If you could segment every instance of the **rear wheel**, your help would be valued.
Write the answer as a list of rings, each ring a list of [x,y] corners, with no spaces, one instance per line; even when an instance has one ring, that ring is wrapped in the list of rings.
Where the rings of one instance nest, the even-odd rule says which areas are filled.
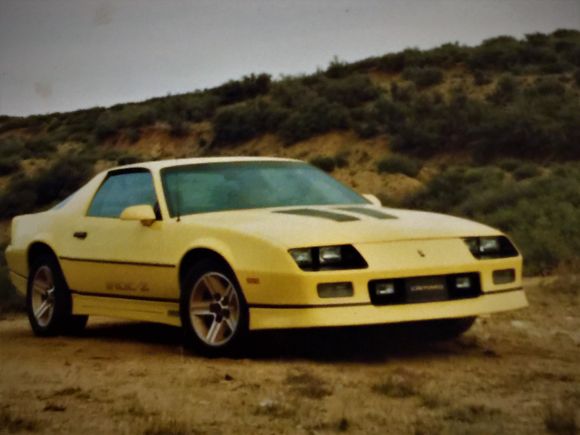
[[[32,265],[28,285],[26,302],[28,318],[33,331],[37,336],[52,336],[60,334],[74,334],[83,330],[88,320],[88,316],[72,316],[72,302],[70,294],[57,261],[50,254],[38,258]]]
[[[181,300],[181,317],[186,339],[186,345],[190,346],[202,353],[209,356],[218,356],[233,355],[240,351],[240,346],[248,331],[248,311],[245,299],[233,274],[228,267],[217,261],[202,261],[192,268],[184,282]]]

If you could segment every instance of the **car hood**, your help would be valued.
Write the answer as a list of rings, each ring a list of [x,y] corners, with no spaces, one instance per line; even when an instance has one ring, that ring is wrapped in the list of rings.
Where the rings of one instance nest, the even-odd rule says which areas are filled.
[[[182,224],[189,223],[243,233],[268,240],[288,248],[322,245],[374,243],[397,241],[496,235],[500,234],[498,230],[469,220],[441,214],[372,206],[305,206],[267,209],[238,210],[198,214],[182,217]]]

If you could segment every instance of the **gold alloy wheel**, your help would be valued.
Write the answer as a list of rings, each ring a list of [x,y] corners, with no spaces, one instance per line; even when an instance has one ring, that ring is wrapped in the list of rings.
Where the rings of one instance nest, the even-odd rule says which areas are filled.
[[[35,319],[38,325],[43,328],[47,327],[50,323],[54,315],[55,305],[55,287],[53,274],[51,269],[46,265],[39,268],[36,272],[32,281],[32,287],[31,308]]]
[[[201,276],[195,284],[191,293],[189,303],[189,309],[191,324],[197,336],[207,345],[217,347],[224,345],[234,336],[240,322],[240,300],[234,285],[229,278],[222,274],[215,272],[208,272]]]

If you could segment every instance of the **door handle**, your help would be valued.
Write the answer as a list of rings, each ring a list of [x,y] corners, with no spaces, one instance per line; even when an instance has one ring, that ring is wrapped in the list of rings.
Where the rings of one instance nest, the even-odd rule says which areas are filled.
[[[87,232],[81,231],[76,231],[78,232],[74,232],[73,236],[76,238],[83,240],[87,237]]]

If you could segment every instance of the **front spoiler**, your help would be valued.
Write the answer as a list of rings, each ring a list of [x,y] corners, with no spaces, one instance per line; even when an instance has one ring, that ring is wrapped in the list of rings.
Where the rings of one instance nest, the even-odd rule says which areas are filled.
[[[476,298],[448,301],[398,305],[377,306],[370,304],[332,305],[318,306],[313,305],[307,306],[250,306],[250,330],[348,326],[383,324],[426,320],[452,318],[468,317],[523,308],[528,305],[524,290],[520,288],[512,289],[486,293]]]

